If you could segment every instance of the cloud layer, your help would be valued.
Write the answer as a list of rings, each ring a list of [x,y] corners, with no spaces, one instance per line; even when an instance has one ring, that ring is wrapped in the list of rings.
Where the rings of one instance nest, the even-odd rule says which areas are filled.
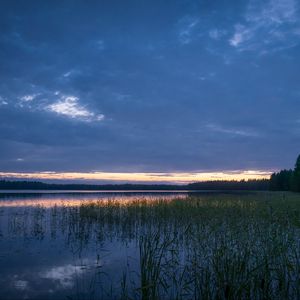
[[[51,112],[55,112],[56,114],[68,117],[75,119],[86,121],[100,121],[104,119],[104,115],[103,114],[99,114],[97,115],[93,112],[84,107],[79,104],[79,98],[72,96],[62,96],[59,101],[53,103],[45,107],[45,109]]]
[[[292,166],[300,148],[300,90],[299,86],[300,44],[300,19],[299,2],[295,0],[239,1],[232,2],[204,1],[110,1],[106,2],[42,1],[2,1],[0,5],[1,28],[0,35],[0,171],[5,172],[129,172],[139,173],[150,172],[211,172],[237,170],[274,170]]]

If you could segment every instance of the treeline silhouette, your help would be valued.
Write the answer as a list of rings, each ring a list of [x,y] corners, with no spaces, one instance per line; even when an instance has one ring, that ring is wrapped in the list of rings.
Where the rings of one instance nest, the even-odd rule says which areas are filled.
[[[16,181],[0,180],[0,189],[3,190],[97,190],[101,191],[106,190],[110,190],[114,191],[121,190],[192,190],[263,190],[269,190],[269,179],[263,179],[261,180],[256,180],[226,181],[222,180],[197,182],[189,184],[183,185],[152,184],[106,184],[102,185],[82,184],[57,184],[34,181]]]
[[[157,184],[152,185],[142,184],[104,184],[100,185],[90,184],[59,184],[47,183],[36,181],[12,181],[2,180],[0,183],[0,189],[14,189],[18,190],[22,189],[39,190],[101,190],[160,190],[182,190],[186,188],[186,186]]]
[[[192,190],[269,190],[269,180],[267,179],[262,179],[260,180],[247,180],[233,181],[235,180],[229,181],[224,180],[212,181],[197,182],[189,184],[188,183],[188,188]]]
[[[177,190],[222,190],[226,191],[233,190],[259,190],[288,191],[300,192],[300,154],[296,161],[294,169],[282,170],[271,175],[270,179],[248,180],[242,180],[238,181],[234,180],[229,181],[225,180],[206,181],[196,182],[184,185],[160,184],[104,184],[100,185],[92,184],[66,184],[48,183],[36,181],[22,181],[0,180],[0,190],[91,190],[98,191],[109,190],[113,191],[126,190],[170,190],[168,191]]]
[[[270,180],[270,189],[276,191],[280,190],[281,191],[289,191],[300,192],[300,155],[299,155],[296,161],[294,169],[285,170],[281,170],[280,172],[272,174]]]

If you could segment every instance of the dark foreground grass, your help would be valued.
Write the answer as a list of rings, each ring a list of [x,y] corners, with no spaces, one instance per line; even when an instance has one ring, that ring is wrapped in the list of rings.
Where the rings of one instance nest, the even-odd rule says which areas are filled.
[[[147,201],[138,199],[125,204],[118,201],[113,201],[85,204],[73,210],[68,221],[69,225],[74,224],[73,232],[78,238],[88,240],[88,234],[96,234],[99,239],[109,236],[131,240],[136,240],[139,248],[139,265],[138,280],[130,280],[131,270],[126,270],[120,283],[121,289],[121,297],[127,299],[135,298],[152,299],[300,299],[300,199],[298,194],[276,193],[251,193],[247,194],[198,196],[186,199],[158,200]]]

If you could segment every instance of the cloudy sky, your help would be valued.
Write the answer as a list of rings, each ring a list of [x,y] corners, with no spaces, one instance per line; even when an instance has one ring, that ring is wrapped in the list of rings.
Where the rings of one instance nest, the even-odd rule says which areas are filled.
[[[300,1],[293,0],[190,1],[186,0],[132,1],[111,0],[103,1],[24,1],[2,0],[0,6],[0,168],[2,176],[38,172],[89,174],[105,174],[150,173],[159,175],[211,173],[234,174],[266,174],[271,171],[292,167],[300,148]]]

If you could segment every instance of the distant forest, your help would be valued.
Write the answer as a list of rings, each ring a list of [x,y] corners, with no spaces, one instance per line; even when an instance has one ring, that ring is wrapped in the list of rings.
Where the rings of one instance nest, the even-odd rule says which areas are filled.
[[[257,180],[225,181],[221,180],[217,181],[211,181],[197,182],[185,185],[177,185],[155,184],[108,184],[102,185],[80,184],[53,184],[34,181],[16,181],[0,180],[0,189],[3,190],[100,190],[98,191],[105,190],[171,190],[227,190],[225,191],[234,190],[269,190],[269,179],[263,179],[261,180]]]
[[[280,172],[272,174],[270,180],[270,190],[279,191],[289,191],[300,192],[300,155],[299,155],[296,161],[294,169],[285,170],[281,170]]]
[[[100,185],[90,184],[61,184],[47,183],[35,181],[20,181],[0,180],[0,190],[92,190],[96,191],[111,190],[155,190],[220,190],[224,191],[237,190],[249,190],[260,191],[258,190],[289,191],[300,192],[300,154],[296,161],[294,169],[280,171],[271,175],[270,179],[252,180],[229,181],[225,180],[207,181],[197,182],[184,185],[152,184],[104,184]]]

